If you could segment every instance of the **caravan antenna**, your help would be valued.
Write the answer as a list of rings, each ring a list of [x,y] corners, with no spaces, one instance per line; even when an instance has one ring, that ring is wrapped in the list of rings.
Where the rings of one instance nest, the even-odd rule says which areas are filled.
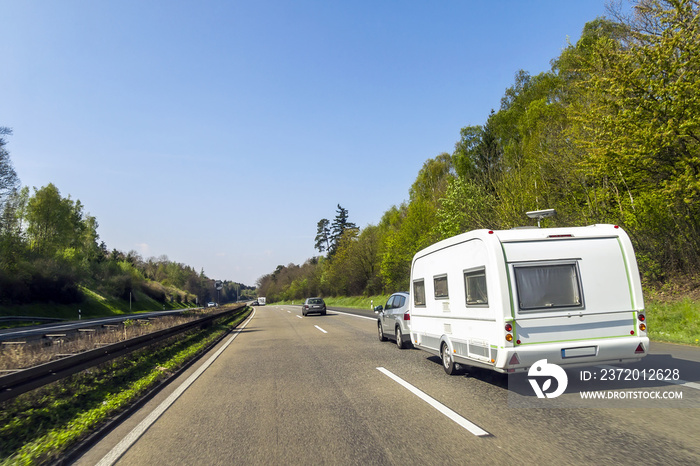
[[[549,217],[556,215],[556,210],[554,209],[546,209],[544,210],[531,211],[525,213],[530,218],[536,218],[538,222],[538,227],[540,227],[540,223],[541,219]]]

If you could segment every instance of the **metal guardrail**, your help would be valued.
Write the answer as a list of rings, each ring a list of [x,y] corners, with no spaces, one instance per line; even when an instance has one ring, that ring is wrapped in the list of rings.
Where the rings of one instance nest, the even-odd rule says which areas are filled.
[[[0,323],[5,322],[19,322],[23,321],[28,322],[60,322],[66,320],[61,318],[37,317],[17,316],[6,316],[4,317],[0,317]]]
[[[209,315],[197,320],[159,331],[74,355],[0,377],[0,402],[11,399],[21,394],[53,382],[145,347],[159,342],[183,332],[198,327],[202,328],[212,324],[214,320],[221,318],[240,310],[245,305],[222,312]]]
[[[31,340],[41,338],[45,332],[62,333],[76,331],[81,328],[101,327],[105,325],[121,323],[130,319],[135,320],[154,317],[163,317],[186,312],[203,309],[204,308],[186,308],[164,311],[155,311],[104,317],[81,320],[64,320],[60,319],[56,322],[32,326],[22,327],[6,328],[0,329],[0,341],[11,341],[16,339]]]

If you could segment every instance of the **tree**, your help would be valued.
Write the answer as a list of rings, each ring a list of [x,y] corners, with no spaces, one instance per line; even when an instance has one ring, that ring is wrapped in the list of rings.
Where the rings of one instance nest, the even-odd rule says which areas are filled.
[[[329,220],[324,218],[320,220],[317,225],[317,234],[315,238],[315,248],[321,253],[330,248],[330,237]]]
[[[14,274],[26,253],[26,243],[23,228],[23,218],[29,196],[29,191],[26,187],[9,195],[0,213],[0,273],[4,271]]]
[[[12,134],[12,129],[5,127],[0,127],[0,209],[2,208],[7,198],[10,194],[18,189],[19,184],[19,180],[10,159],[9,153],[5,148],[7,142],[3,136]]]
[[[575,87],[581,98],[568,110],[573,124],[569,138],[584,149],[587,155],[578,168],[595,188],[595,202],[604,217],[621,223],[630,231],[642,263],[656,263],[659,270],[692,272],[700,265],[700,120],[700,3],[696,0],[648,0],[638,2],[634,9],[634,17],[627,21],[622,39],[603,35],[593,41],[581,67],[589,70]]]
[[[40,189],[35,189],[34,195],[28,201],[26,218],[28,223],[27,232],[30,242],[30,248],[46,256],[53,256],[59,249],[71,246],[75,240],[75,231],[81,227],[77,224],[82,218],[82,205],[77,205],[69,198],[62,198],[59,191],[52,183]]]
[[[457,175],[466,180],[473,180],[490,192],[494,192],[496,183],[502,168],[502,152],[499,141],[494,132],[494,110],[484,126],[467,126],[460,130],[460,140],[455,145],[455,150],[452,156]]]
[[[331,225],[330,234],[330,246],[328,250],[329,252],[328,256],[332,258],[335,254],[339,245],[340,240],[347,229],[357,229],[357,226],[353,223],[348,221],[348,210],[344,208],[339,204],[337,206],[337,214]]]
[[[474,229],[487,228],[495,228],[498,221],[494,214],[496,203],[495,197],[486,192],[483,186],[469,179],[459,178],[451,182],[443,199],[440,208],[437,213],[437,218],[439,222],[437,226],[441,240]]]
[[[444,193],[450,180],[454,178],[454,168],[452,158],[448,153],[442,153],[434,158],[427,160],[419,172],[416,179],[409,190],[409,194],[411,201],[418,199],[426,199],[433,203],[437,203]]]

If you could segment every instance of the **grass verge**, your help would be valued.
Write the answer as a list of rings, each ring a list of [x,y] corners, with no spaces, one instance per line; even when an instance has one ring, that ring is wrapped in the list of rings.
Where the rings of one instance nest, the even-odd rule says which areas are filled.
[[[700,300],[689,297],[684,297],[677,299],[656,297],[646,300],[646,308],[647,322],[649,327],[648,334],[653,341],[662,341],[686,344],[700,347]],[[390,295],[379,295],[368,297],[334,297],[324,298],[328,307],[342,307],[364,309],[371,309],[371,306],[384,305]],[[304,301],[289,301],[273,304],[300,304]]]
[[[648,325],[648,336],[653,340],[687,344],[700,347],[700,302],[689,298],[684,298],[677,301],[650,301],[646,303],[646,313]]]
[[[218,338],[240,323],[251,312],[249,308],[244,309],[204,330],[195,330],[187,334],[176,337],[156,348],[150,347],[17,397],[0,405],[0,465],[28,464],[46,464],[56,461],[70,449],[102,425],[111,417],[122,411],[203,351]]]
[[[323,298],[328,307],[342,307],[369,310],[379,305],[385,305],[388,299],[392,295],[388,294],[386,295],[378,295],[366,297],[362,296],[346,297],[333,297]],[[304,300],[295,300],[293,301],[285,301],[267,304],[294,304],[298,305],[303,304]]]
[[[131,302],[114,298],[106,298],[87,288],[81,287],[85,299],[80,303],[76,303],[64,305],[60,304],[36,303],[21,305],[0,305],[0,316],[18,316],[63,318],[69,320],[75,320],[88,318],[101,317],[151,311],[178,309],[185,309],[189,307],[194,307],[194,304],[187,304],[170,301],[166,303],[157,301],[139,291],[134,291],[134,298]]]

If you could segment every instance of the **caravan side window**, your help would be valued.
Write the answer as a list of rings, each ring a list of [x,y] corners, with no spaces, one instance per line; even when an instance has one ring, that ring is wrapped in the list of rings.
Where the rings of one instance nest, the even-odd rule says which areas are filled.
[[[414,306],[425,306],[426,302],[425,297],[425,287],[424,280],[420,279],[413,282],[413,286]]]
[[[444,299],[449,297],[448,290],[447,275],[434,276],[434,297],[437,299]]]
[[[520,311],[538,310],[548,310],[560,308],[584,308],[578,267],[576,262],[556,262],[547,264],[545,263],[514,265],[514,271]]]
[[[466,304],[469,306],[484,306],[488,305],[488,296],[486,283],[485,268],[480,268],[478,269],[464,271],[464,280],[465,286]]]

